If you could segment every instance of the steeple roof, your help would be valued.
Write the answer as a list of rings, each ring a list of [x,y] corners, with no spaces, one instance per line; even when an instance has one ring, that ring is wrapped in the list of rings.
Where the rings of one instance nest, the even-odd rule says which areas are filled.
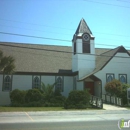
[[[83,33],[87,32],[86,33],[92,34],[92,33],[85,20],[82,18],[75,33],[76,34]]]

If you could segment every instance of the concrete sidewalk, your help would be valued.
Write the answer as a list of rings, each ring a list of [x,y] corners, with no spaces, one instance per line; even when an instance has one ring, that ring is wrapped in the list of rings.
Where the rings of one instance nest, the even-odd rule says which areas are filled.
[[[103,104],[103,109],[108,110],[129,110],[126,108],[121,107],[108,104]]]

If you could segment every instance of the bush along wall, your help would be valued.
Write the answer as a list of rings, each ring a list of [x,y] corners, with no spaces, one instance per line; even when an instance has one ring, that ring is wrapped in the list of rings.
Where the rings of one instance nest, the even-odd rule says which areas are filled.
[[[30,89],[26,91],[16,89],[10,92],[11,106],[20,107],[43,107],[41,106],[50,107],[63,107],[66,99],[65,97],[61,95],[60,91],[54,91],[54,87],[55,86],[47,84],[49,85],[44,85],[43,89],[40,89],[36,88]],[[43,86],[43,83],[42,84]]]
[[[67,109],[85,109],[89,106],[90,96],[89,92],[86,90],[75,90],[70,92],[68,97],[65,103],[64,108]]]
[[[105,85],[105,89],[107,93],[113,96],[119,97],[122,98],[123,104],[124,105],[128,104],[127,103],[127,88],[130,88],[130,85],[128,84],[124,84],[122,83],[118,80],[115,79]]]

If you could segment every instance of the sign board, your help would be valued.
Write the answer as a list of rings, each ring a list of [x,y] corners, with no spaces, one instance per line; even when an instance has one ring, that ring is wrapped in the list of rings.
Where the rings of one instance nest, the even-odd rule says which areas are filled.
[[[130,101],[130,88],[128,88],[127,91],[127,99],[129,99]]]

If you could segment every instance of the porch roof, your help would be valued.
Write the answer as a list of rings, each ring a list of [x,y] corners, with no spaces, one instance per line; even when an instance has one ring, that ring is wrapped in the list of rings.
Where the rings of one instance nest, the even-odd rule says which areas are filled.
[[[84,78],[78,80],[78,81],[82,81],[88,78],[89,78],[95,81],[100,81],[102,80],[95,76],[96,75],[91,74],[92,75],[89,75]]]

